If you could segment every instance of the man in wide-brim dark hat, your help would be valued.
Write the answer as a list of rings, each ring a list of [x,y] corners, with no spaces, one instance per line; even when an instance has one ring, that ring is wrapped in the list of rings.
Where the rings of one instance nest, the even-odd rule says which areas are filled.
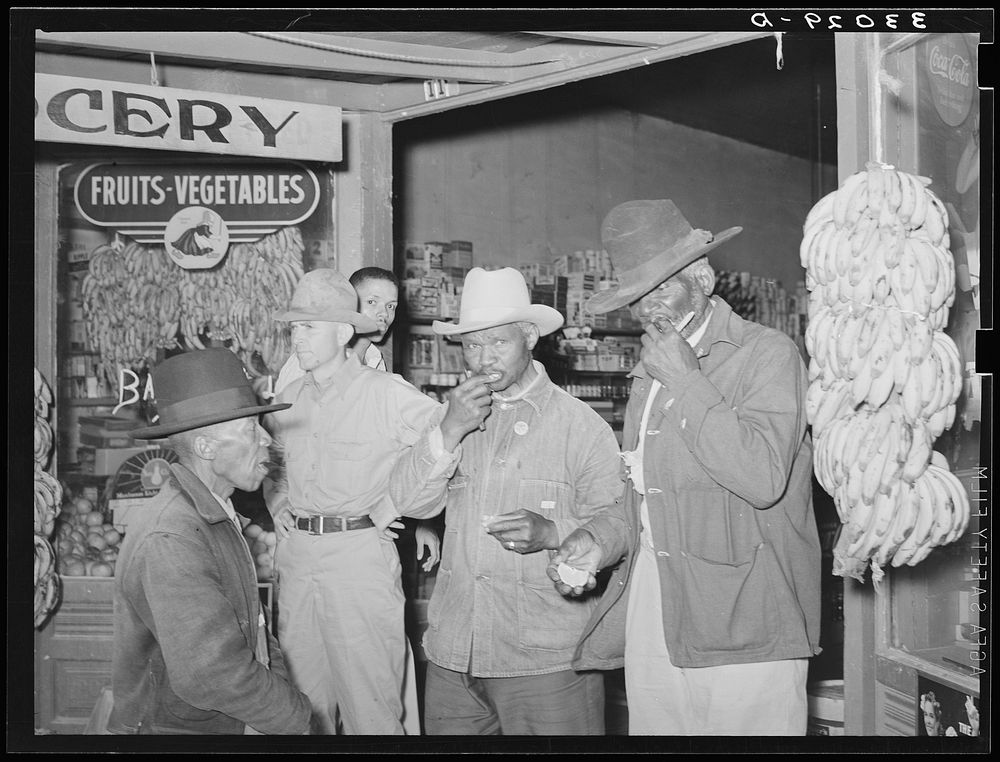
[[[618,564],[578,648],[574,668],[625,667],[630,735],[804,735],[807,723],[808,658],[819,652],[820,549],[811,493],[812,447],[805,413],[806,369],[795,343],[784,333],[740,318],[722,298],[712,295],[716,276],[705,254],[741,231],[736,226],[717,235],[692,227],[671,200],[640,200],[616,206],[603,221],[602,238],[618,277],[618,285],[591,298],[586,307],[596,314],[627,305],[644,329],[640,362],[633,371],[622,442],[630,480],[616,509],[569,535],[552,560],[548,573],[562,593],[573,596],[593,587],[597,570]],[[587,583],[571,588],[560,579],[556,569],[561,561],[590,572]]]
[[[276,640],[268,632],[257,589],[256,569],[241,531],[243,526],[230,498],[234,490],[256,491],[267,472],[271,439],[257,421],[260,414],[288,408],[288,404],[260,406],[242,362],[228,349],[216,348],[177,354],[151,370],[158,423],[132,432],[139,440],[167,437],[180,462],[171,465],[169,478],[149,504],[132,510],[116,569],[112,690],[115,703],[107,727],[112,734],[301,734],[309,731],[309,700],[289,682]]]

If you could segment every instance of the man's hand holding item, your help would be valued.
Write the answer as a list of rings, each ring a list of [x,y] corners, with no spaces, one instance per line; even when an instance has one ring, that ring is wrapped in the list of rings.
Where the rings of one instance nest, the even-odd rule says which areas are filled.
[[[506,549],[523,554],[535,552],[546,549],[555,549],[558,544],[558,533],[555,523],[538,514],[524,508],[514,512],[496,516],[486,527],[486,531],[500,542]]]
[[[670,388],[691,370],[697,370],[699,366],[698,360],[692,348],[668,320],[654,324],[650,322],[641,338],[642,346],[640,358],[646,370],[665,387]]]
[[[559,547],[558,551],[552,558],[546,570],[547,575],[554,581],[557,590],[564,596],[578,596],[596,587],[596,575],[599,570],[603,552],[601,547],[590,532],[583,529],[577,529],[568,536]],[[561,563],[574,569],[584,571],[589,575],[585,584],[569,585],[560,572]]]

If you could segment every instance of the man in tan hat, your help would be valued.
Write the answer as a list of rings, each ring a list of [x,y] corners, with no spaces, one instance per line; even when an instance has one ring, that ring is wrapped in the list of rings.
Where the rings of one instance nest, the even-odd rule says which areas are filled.
[[[439,495],[439,502],[447,501],[444,553],[428,609],[428,625],[423,644],[428,660],[424,702],[427,734],[599,735],[604,733],[604,689],[602,672],[576,673],[570,665],[573,649],[597,600],[569,600],[559,595],[545,576],[549,555],[570,532],[608,508],[622,492],[617,440],[608,424],[590,407],[553,384],[531,353],[540,337],[561,328],[563,316],[550,306],[531,304],[523,275],[512,267],[490,272],[474,267],[465,280],[458,323],[433,322],[435,333],[460,337],[469,378],[453,391],[446,406],[456,425],[446,417],[441,426],[445,448],[461,453],[457,472]],[[425,469],[412,454],[404,460],[404,469]]]
[[[625,668],[630,735],[802,735],[806,732],[808,658],[819,652],[820,549],[811,493],[812,448],[805,415],[806,370],[794,342],[781,332],[742,319],[714,292],[715,276],[705,254],[742,230],[734,227],[718,235],[692,228],[671,200],[632,201],[614,208],[603,221],[602,239],[618,275],[619,285],[592,297],[587,309],[598,314],[626,305],[645,328],[639,365],[635,368],[623,433],[623,455],[630,477],[620,504],[565,538],[548,571],[560,592],[573,596],[593,587],[598,569],[615,567],[598,609],[588,625],[573,662],[579,668]],[[567,584],[557,573],[560,562],[591,572],[585,584]]]
[[[286,404],[260,406],[241,361],[230,351],[219,347],[172,356],[151,370],[159,423],[132,432],[139,439],[167,437],[180,462],[170,465],[169,478],[148,505],[132,513],[119,560],[115,582],[112,688],[114,706],[107,726],[111,734],[301,734],[309,731],[309,699],[289,682],[280,650],[267,629],[258,594],[256,571],[241,531],[244,522],[235,512],[230,496],[235,490],[256,491],[267,472],[271,438],[258,424],[258,415],[290,407]]]
[[[455,459],[443,446],[441,406],[398,376],[367,367],[347,348],[355,332],[374,333],[377,323],[358,311],[358,294],[345,276],[325,267],[307,272],[297,285],[288,310],[275,318],[290,323],[293,348],[305,375],[292,381],[275,399],[295,405],[268,417],[267,423],[284,455],[284,474],[266,496],[279,538],[275,553],[279,635],[294,683],[311,698],[315,733],[396,734],[420,732],[414,682],[404,678],[415,668],[404,627],[404,598],[398,552],[386,530],[402,516],[425,517],[441,511],[427,496],[438,494],[453,471]],[[398,467],[399,456],[413,448],[424,471]]]

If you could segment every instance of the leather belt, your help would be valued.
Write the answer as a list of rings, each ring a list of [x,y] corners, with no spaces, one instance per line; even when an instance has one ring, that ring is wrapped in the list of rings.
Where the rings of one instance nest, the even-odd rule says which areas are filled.
[[[371,518],[367,516],[358,517],[317,516],[295,517],[295,528],[313,534],[320,534],[370,528],[375,526]]]

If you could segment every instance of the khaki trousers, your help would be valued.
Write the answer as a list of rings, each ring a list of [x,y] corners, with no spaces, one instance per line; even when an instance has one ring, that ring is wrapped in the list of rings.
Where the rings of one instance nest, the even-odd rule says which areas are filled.
[[[313,734],[420,734],[413,659],[404,624],[404,599],[398,553],[393,541],[382,539],[376,529],[372,528],[316,535],[293,529],[277,546],[275,554],[279,642],[293,683],[309,697],[313,708]]]

